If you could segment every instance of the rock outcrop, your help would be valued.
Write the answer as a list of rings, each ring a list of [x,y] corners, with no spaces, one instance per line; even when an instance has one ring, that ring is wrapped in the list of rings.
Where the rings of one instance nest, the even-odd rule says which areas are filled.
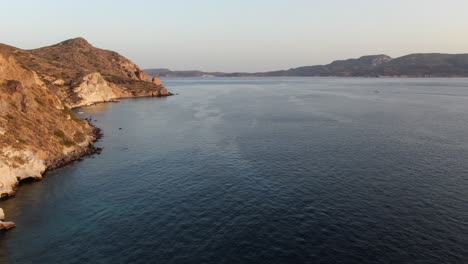
[[[0,230],[5,230],[3,229],[7,230],[15,227],[16,226],[15,223],[11,222],[3,222],[4,218],[5,220],[5,216],[3,210],[3,209],[0,208]]]
[[[16,225],[14,222],[6,222],[0,221],[0,230],[4,230],[4,229],[6,230],[11,229],[17,226]]]
[[[82,80],[84,81],[77,86],[73,88],[73,92],[81,99],[75,103],[71,106],[76,107],[90,105],[99,102],[105,102],[113,100],[117,98],[117,96],[114,92],[112,87],[110,87],[106,80],[102,77],[100,73],[96,72],[85,76]]]
[[[42,174],[46,169],[45,161],[29,150],[14,149],[9,147],[5,147],[0,150],[2,158],[0,162],[0,183],[0,194],[9,196],[13,195],[15,191],[15,187],[18,183],[20,181],[27,178],[42,179]]]
[[[152,83],[158,86],[162,86],[162,82],[159,77],[153,77],[152,79]]]
[[[15,223],[11,222],[3,222],[4,219],[5,221],[5,213],[4,213],[2,208],[0,208],[0,230],[6,229],[7,230],[12,228],[16,226]]]

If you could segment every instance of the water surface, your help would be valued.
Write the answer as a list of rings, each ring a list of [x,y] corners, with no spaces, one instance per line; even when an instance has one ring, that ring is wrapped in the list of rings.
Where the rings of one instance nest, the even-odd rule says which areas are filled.
[[[166,79],[166,86],[178,96],[158,99],[152,98],[122,100],[119,104],[104,104],[83,109],[84,116],[91,116],[106,136],[97,144],[105,149],[102,154],[52,172],[41,182],[22,185],[16,198],[0,202],[9,217],[17,223],[18,228],[0,235],[0,263],[462,263],[468,260],[468,79],[397,79],[265,78],[261,79]]]

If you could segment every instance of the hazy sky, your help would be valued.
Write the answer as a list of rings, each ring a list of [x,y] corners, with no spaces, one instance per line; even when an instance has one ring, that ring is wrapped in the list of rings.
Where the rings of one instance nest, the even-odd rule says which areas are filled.
[[[78,1],[64,0],[0,0],[0,42],[23,48],[34,48],[53,44],[69,38],[81,36],[96,46],[117,51],[144,68],[162,67],[180,70],[185,69],[200,69],[210,71],[260,71],[289,68],[298,66],[328,63],[333,60],[354,57],[367,54],[385,54],[396,56],[418,52],[468,53],[468,0],[286,0],[167,0],[159,1],[127,0],[82,0]]]

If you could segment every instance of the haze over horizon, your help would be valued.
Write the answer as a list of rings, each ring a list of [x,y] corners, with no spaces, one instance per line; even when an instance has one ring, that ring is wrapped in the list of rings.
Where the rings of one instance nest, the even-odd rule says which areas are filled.
[[[250,72],[276,70],[307,65],[326,64],[334,60],[358,57],[371,54],[385,54],[396,57],[412,53],[468,53],[468,44],[466,10],[468,10],[468,1],[457,0],[439,1],[434,0],[394,1],[373,1],[369,0],[347,1],[310,1],[298,0],[293,2],[281,0],[273,1],[260,0],[254,1],[241,0],[232,2],[207,0],[197,1],[124,1],[60,1],[56,0],[12,2],[1,1],[5,11],[0,18],[0,43],[28,49],[51,45],[69,38],[83,37],[95,46],[117,51],[137,63],[143,68],[169,68],[173,70],[186,70],[223,71],[227,72],[246,71]]]

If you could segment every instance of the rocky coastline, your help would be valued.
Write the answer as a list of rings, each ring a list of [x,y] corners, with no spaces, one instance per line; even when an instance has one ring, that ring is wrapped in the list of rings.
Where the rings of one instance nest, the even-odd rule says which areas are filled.
[[[95,126],[88,120],[87,120],[89,124],[93,127],[93,139],[87,145],[63,155],[56,157],[52,157],[46,160],[46,164],[47,168],[45,172],[51,171],[67,165],[76,161],[80,161],[83,157],[101,153],[102,148],[95,147],[95,143],[103,136],[101,129]]]
[[[100,128],[93,125],[90,120],[86,120],[89,125],[93,127],[92,136],[90,141],[76,149],[65,154],[58,156],[49,158],[45,160],[46,168],[42,174],[38,177],[28,177],[37,180],[41,180],[46,173],[65,166],[70,164],[76,161],[81,161],[84,157],[93,155],[101,153],[102,149],[95,146],[95,144],[103,135]],[[4,222],[5,218],[4,210],[0,207],[0,230],[8,230],[17,226],[14,222]],[[16,194],[18,190],[18,185],[24,180],[29,178],[18,178],[18,182],[13,188],[13,192],[7,194],[3,193],[1,194],[0,198],[3,199],[13,198]]]
[[[85,120],[76,115],[71,109],[100,103],[115,102],[122,98],[147,97],[160,97],[172,95],[163,85],[160,79],[156,77],[151,78],[135,64],[118,53],[94,47],[81,37],[47,47],[31,50],[23,50],[0,43],[0,198],[8,198],[15,195],[20,182],[26,179],[40,180],[45,173],[81,159],[86,156],[100,153],[102,149],[95,147],[95,142],[102,136],[101,130],[92,124],[90,120]],[[13,222],[3,222],[4,214],[2,209],[0,216],[0,229],[9,229],[15,226]],[[60,58],[60,63],[55,62]]]

